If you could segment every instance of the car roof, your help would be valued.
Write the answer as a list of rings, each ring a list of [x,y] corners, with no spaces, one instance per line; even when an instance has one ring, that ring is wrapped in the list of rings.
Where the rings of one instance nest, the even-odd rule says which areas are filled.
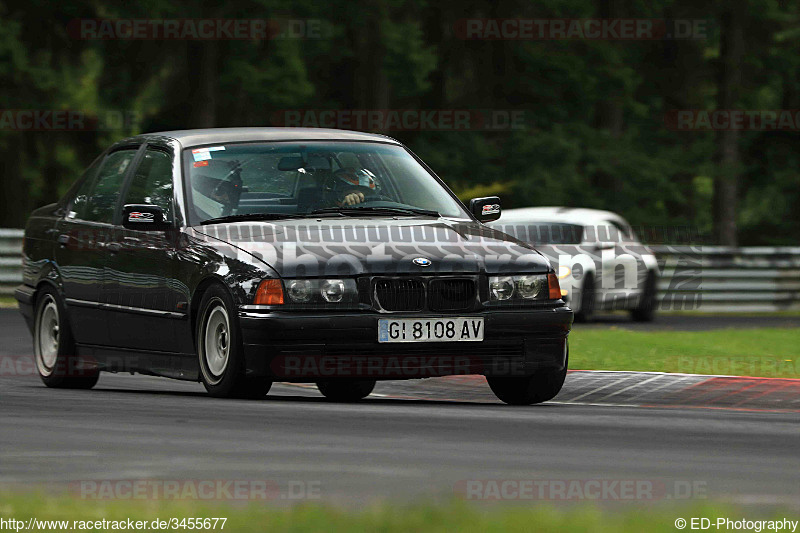
[[[183,147],[188,147],[224,143],[270,141],[301,141],[324,140],[351,141],[369,141],[396,144],[401,144],[396,140],[384,135],[337,129],[269,127],[243,127],[239,128],[217,128],[167,131],[146,133],[133,138],[149,138],[172,139],[178,141]]]
[[[499,223],[518,222],[544,222],[563,223],[581,225],[591,225],[611,221],[615,221],[622,224],[628,224],[621,216],[610,211],[584,208],[560,207],[532,207],[530,208],[523,208],[504,210]]]

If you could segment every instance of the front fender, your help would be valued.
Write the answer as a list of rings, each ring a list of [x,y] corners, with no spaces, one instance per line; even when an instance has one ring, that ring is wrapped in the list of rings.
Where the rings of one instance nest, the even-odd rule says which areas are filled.
[[[215,281],[222,283],[228,288],[236,304],[241,305],[251,304],[259,285],[264,279],[279,278],[278,273],[268,264],[253,254],[219,239],[195,231],[190,228],[183,236],[183,242],[179,249],[181,268],[186,268],[189,275],[188,286],[191,290],[190,301],[196,305],[198,292],[209,283]]]

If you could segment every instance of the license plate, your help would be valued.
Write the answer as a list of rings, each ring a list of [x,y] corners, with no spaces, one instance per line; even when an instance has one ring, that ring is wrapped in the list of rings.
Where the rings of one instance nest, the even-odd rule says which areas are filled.
[[[471,341],[484,341],[484,318],[467,318],[459,317],[455,318],[398,319],[379,319],[378,324],[378,342],[383,343],[414,342],[448,342]]]

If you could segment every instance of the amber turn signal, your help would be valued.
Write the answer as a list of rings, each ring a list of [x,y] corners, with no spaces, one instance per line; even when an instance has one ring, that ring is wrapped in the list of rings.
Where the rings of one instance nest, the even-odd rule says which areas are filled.
[[[270,305],[280,305],[284,304],[284,296],[281,281],[276,279],[269,279],[262,281],[257,290],[253,304]]]
[[[548,282],[549,294],[549,299],[553,300],[561,298],[561,291],[559,283],[558,278],[555,273],[552,272],[547,275]]]

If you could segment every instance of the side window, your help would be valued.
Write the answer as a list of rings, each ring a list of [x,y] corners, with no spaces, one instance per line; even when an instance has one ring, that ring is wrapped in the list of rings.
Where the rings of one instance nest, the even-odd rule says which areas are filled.
[[[121,150],[108,155],[99,170],[90,192],[88,193],[89,199],[83,212],[77,212],[76,217],[86,220],[98,222],[111,223],[113,218],[120,192],[126,172],[138,150],[130,149],[128,150]]]
[[[81,218],[85,213],[89,198],[90,191],[95,179],[98,169],[104,158],[99,156],[88,169],[84,173],[81,178],[81,183],[74,195],[70,200],[70,205],[67,217],[71,219],[76,217]]]
[[[172,172],[172,160],[169,154],[159,150],[148,149],[143,159],[137,168],[125,199],[124,204],[149,204],[161,207],[167,220],[171,222],[173,217],[173,195]]]
[[[618,240],[625,241],[630,238],[629,229],[626,224],[613,220],[612,219],[611,223],[618,232]]]

